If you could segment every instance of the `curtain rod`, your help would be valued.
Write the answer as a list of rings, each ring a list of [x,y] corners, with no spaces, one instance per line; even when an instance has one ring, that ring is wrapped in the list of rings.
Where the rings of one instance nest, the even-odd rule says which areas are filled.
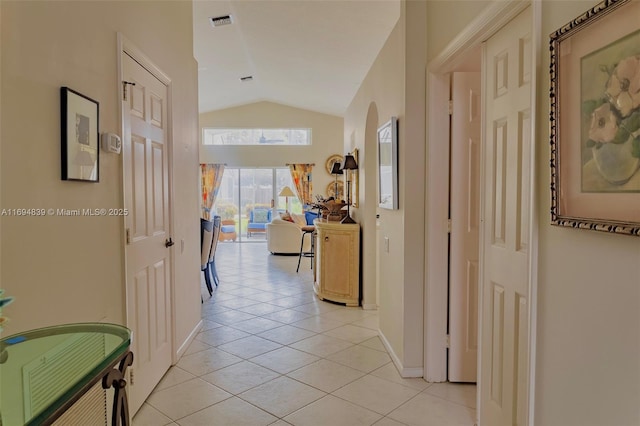
[[[287,163],[284,165],[288,166],[297,164],[299,163]],[[302,163],[305,164],[309,164],[313,166],[317,165],[314,163]]]

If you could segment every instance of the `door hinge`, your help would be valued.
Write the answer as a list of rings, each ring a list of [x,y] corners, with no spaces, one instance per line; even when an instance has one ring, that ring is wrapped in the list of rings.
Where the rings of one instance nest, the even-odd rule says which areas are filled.
[[[126,243],[129,244],[131,243],[130,228],[126,228]]]
[[[129,383],[132,387],[134,384],[134,370],[131,366],[131,368],[129,368]]]
[[[134,82],[122,81],[123,89],[123,101],[127,101],[127,85],[135,86],[135,84]]]
[[[446,339],[445,342],[446,348],[450,348],[452,346],[450,346],[451,344],[450,335],[446,335]]]
[[[453,100],[449,100],[448,103],[448,114],[451,115],[452,115],[453,111]]]
[[[451,233],[452,229],[452,223],[451,219],[448,219],[447,222],[447,232],[450,233]]]

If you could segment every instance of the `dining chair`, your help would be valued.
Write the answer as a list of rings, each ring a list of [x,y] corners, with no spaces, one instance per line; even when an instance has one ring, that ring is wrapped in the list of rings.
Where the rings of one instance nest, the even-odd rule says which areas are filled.
[[[210,273],[208,266],[211,253],[213,238],[214,235],[213,230],[213,222],[200,218],[201,228],[201,270],[204,274],[206,285],[209,293],[211,296],[213,291],[211,282]]]
[[[212,244],[209,256],[208,264],[211,276],[216,287],[217,287],[219,283],[219,279],[215,265],[215,255],[218,243],[220,238],[221,228],[221,216],[216,215],[213,219],[213,233]]]

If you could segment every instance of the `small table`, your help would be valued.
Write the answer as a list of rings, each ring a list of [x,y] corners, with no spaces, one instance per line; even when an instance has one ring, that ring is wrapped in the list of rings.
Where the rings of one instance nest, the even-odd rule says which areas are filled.
[[[77,323],[37,329],[0,339],[0,424],[11,425],[50,425],[101,379],[103,389],[115,387],[113,403],[112,425],[129,425],[129,415],[124,376],[126,368],[133,364],[133,354],[129,349],[131,338],[130,330],[120,325],[101,323]]]

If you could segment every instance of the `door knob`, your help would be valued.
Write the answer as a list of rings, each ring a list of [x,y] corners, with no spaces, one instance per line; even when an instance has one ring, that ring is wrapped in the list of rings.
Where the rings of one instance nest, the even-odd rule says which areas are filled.
[[[172,241],[171,236],[169,239],[165,241],[165,247],[168,247],[166,248],[173,246],[175,243]]]

